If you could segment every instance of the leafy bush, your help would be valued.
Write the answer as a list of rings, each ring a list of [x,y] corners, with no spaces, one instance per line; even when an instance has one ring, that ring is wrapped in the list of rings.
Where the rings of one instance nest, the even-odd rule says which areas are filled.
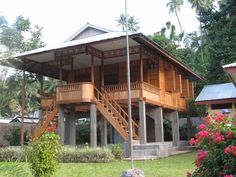
[[[32,148],[31,150],[27,149],[27,153],[29,158],[29,162],[31,163],[31,170],[35,177],[47,177],[52,176],[55,172],[59,165],[59,157],[60,149],[59,136],[53,132],[51,132],[54,128],[52,125],[41,137],[36,140],[32,142]]]
[[[115,159],[114,158],[114,157],[110,150],[105,148],[86,148],[68,147],[64,147],[61,154],[60,155],[60,161],[63,162],[70,162],[74,163],[79,162],[109,162]]]
[[[231,177],[236,176],[236,114],[234,118],[230,118],[225,115],[216,113],[211,116],[207,116],[204,120],[205,124],[198,125],[198,132],[195,137],[196,139],[192,138],[189,144],[196,145],[200,148],[197,157],[195,161],[196,169],[192,175],[188,173],[188,176],[196,177],[200,176],[209,177],[217,176],[218,177],[224,176],[225,177]]]
[[[116,144],[112,145],[112,153],[116,159],[123,159],[123,152],[122,145],[120,144]]]
[[[7,147],[5,148],[0,148],[0,161],[9,162],[13,162],[17,161],[21,162],[25,161],[25,155],[23,150],[19,147]]]
[[[19,146],[20,144],[20,126],[18,125],[12,125],[14,126],[10,129],[10,133],[6,135],[4,135],[4,139],[8,141],[11,146]]]

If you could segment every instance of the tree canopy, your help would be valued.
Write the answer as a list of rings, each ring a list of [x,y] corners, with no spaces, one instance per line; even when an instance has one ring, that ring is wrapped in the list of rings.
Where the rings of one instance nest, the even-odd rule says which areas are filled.
[[[7,20],[4,16],[0,16],[0,45],[2,49],[0,53],[1,59],[4,59],[6,53],[8,57],[17,53],[27,51],[41,47],[45,45],[41,40],[42,33],[42,28],[37,25],[33,26],[32,25],[29,19],[22,16],[17,17],[13,24],[9,24]],[[21,99],[22,91],[21,93],[22,83],[22,76],[21,72],[17,71],[12,75],[10,77],[6,77],[7,72],[7,68],[3,67],[2,66],[0,74],[1,78],[0,79],[0,115],[4,116],[5,115],[17,115],[21,114]],[[38,109],[39,99],[38,89],[39,87],[39,82],[37,76],[33,74],[26,74],[26,83],[31,87],[27,87],[26,98],[27,101],[25,110],[27,114],[31,113]]]

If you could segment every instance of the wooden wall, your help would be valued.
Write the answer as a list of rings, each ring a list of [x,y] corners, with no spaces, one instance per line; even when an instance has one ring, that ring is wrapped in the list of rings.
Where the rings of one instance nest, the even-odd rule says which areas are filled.
[[[172,64],[168,62],[163,59],[159,59],[159,62],[153,62],[152,60],[144,59],[143,62],[143,77],[144,81],[155,86],[165,92],[174,93],[180,93],[183,98],[194,98],[194,82],[188,79],[181,70],[177,68]],[[127,73],[126,62],[122,62],[120,63],[112,64],[104,66],[104,85],[123,84],[127,83]],[[79,82],[91,82],[91,68],[83,68],[83,69],[72,71],[68,74],[68,83]],[[136,82],[140,81],[140,60],[134,60],[130,62],[131,82]],[[102,67],[97,65],[94,69],[94,79],[96,87],[100,88],[101,84],[102,77],[101,73]]]

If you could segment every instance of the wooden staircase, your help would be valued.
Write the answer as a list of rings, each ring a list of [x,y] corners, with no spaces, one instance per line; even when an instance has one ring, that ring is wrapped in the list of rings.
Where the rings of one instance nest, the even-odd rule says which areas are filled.
[[[129,133],[128,114],[124,110],[115,100],[111,99],[108,95],[104,90],[101,93],[95,86],[94,89],[94,96],[96,100],[96,106],[97,108],[100,112],[108,121],[120,134],[126,141],[129,139]],[[133,139],[139,139],[139,127],[137,123],[133,120],[132,121],[132,129]]]
[[[54,102],[52,105],[45,110],[43,111],[43,115],[39,120],[37,124],[32,128],[32,134],[33,140],[39,138],[46,130],[51,122],[53,122],[54,118],[57,116],[58,112],[58,108]]]

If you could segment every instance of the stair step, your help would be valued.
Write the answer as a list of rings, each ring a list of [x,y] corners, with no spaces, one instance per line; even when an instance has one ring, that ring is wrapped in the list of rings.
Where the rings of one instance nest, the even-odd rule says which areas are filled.
[[[133,155],[136,157],[153,156],[159,156],[159,150],[152,149],[150,150],[144,149],[146,150],[133,150]]]
[[[155,144],[156,145],[148,144],[142,144],[144,145],[140,144],[138,145],[134,145],[133,148],[135,150],[148,150],[155,149],[159,149],[159,145]]]

